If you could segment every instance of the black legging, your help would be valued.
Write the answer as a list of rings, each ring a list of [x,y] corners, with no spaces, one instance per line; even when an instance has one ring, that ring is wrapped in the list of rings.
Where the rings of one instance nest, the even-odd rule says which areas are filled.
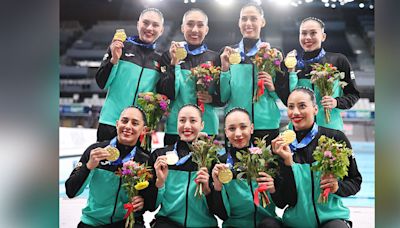
[[[261,221],[257,227],[258,228],[282,228],[283,226],[282,222],[272,217],[268,217],[266,218],[265,218]]]
[[[97,131],[97,142],[100,142],[113,139],[116,135],[117,137],[117,131],[115,126],[113,126],[105,124],[99,123],[99,125]]]
[[[321,225],[321,228],[350,228],[352,227],[352,223],[351,221],[347,221],[339,219],[335,219],[337,220],[331,220]]]

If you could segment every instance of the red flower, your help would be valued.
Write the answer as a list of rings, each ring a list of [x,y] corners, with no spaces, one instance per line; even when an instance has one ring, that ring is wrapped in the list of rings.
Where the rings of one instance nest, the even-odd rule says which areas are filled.
[[[202,68],[208,69],[212,66],[209,64],[204,63],[200,65]]]

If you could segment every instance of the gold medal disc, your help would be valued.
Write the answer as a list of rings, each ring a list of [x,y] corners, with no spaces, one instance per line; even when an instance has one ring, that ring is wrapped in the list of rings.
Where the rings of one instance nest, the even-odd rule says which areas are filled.
[[[106,158],[109,161],[114,161],[118,159],[120,155],[120,153],[118,149],[114,147],[110,146],[105,148],[110,155]]]
[[[176,50],[176,54],[175,52],[176,57],[179,61],[183,60],[187,57],[187,53],[185,48],[183,47],[178,47]]]
[[[224,184],[228,183],[232,180],[233,176],[233,175],[232,171],[228,168],[224,169],[223,169],[219,171],[218,176],[219,181]]]
[[[284,61],[285,64],[288,69],[294,68],[296,66],[297,62],[297,60],[295,56],[287,56]]]
[[[290,144],[291,143],[296,139],[296,135],[294,131],[292,130],[287,130],[285,131],[280,135],[283,137],[283,138],[286,144]]]
[[[178,162],[179,158],[174,152],[170,151],[166,153],[167,160],[167,164],[170,165],[174,165]]]
[[[113,40],[121,40],[119,41],[124,42],[126,40],[127,36],[124,29],[117,29],[115,34],[114,35]]]
[[[236,52],[232,53],[229,57],[229,63],[232,64],[239,64],[241,62],[241,58],[240,53]]]

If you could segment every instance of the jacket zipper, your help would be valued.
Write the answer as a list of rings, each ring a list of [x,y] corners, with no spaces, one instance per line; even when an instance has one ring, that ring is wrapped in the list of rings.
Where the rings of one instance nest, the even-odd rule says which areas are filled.
[[[186,192],[186,205],[185,212],[184,227],[187,227],[187,223],[188,209],[188,200],[189,188],[190,184],[191,172],[188,172],[188,182]]]
[[[255,90],[254,86],[255,78],[254,80],[255,73],[254,64],[252,64],[252,93],[250,97],[251,97],[252,110],[251,113],[252,117],[252,121],[254,125],[255,128],[255,124],[254,109],[254,101],[253,103],[254,95],[254,88]]]
[[[133,105],[135,105],[135,103],[138,93],[139,88],[142,75],[144,68],[144,66],[143,66],[140,73],[136,89],[135,94],[133,101]]]
[[[253,202],[254,209],[255,209],[253,217],[254,227],[254,228],[258,227],[255,225],[257,225],[256,221],[257,207]],[[252,183],[250,183],[250,186],[251,198],[253,198],[253,190]]]
[[[320,222],[319,217],[317,211],[314,195],[315,195],[314,188],[314,175],[312,170],[310,169],[311,176],[312,188],[312,194],[311,194],[313,205],[315,215],[318,226],[318,227],[320,226]],[[310,163],[310,167],[311,169],[311,165]]]
[[[119,192],[120,191],[122,178],[120,176],[119,183],[119,184],[116,196],[114,207],[113,212],[110,219],[110,222],[112,225],[113,221],[113,217],[115,214],[117,204]]]

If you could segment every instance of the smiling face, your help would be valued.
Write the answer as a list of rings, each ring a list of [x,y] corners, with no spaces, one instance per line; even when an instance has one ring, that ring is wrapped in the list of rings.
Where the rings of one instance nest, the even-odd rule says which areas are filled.
[[[143,13],[138,22],[137,21],[137,26],[139,37],[140,40],[145,43],[150,44],[155,42],[161,35],[163,31],[163,24],[161,16],[157,13],[153,11],[148,11],[144,13]]]
[[[202,120],[200,110],[192,106],[185,106],[179,111],[178,116],[178,122],[177,126],[178,134],[181,140],[186,142],[190,142],[194,141],[197,137],[199,133],[203,128],[204,124]]]
[[[261,28],[265,26],[266,23],[265,20],[255,6],[248,6],[243,8],[242,7],[238,24],[243,38],[258,39],[260,38]]]
[[[116,124],[118,141],[122,144],[132,146],[136,145],[136,143],[139,137],[142,133],[145,128],[143,117],[141,112],[136,108],[131,107],[124,110],[121,114],[119,119]]]
[[[203,41],[209,30],[207,19],[205,14],[199,11],[189,11],[185,16],[183,20],[183,22],[181,26],[181,30],[184,35],[185,40],[190,44],[193,45],[200,45]]]
[[[230,113],[226,116],[225,121],[225,133],[229,141],[232,145],[234,147],[240,149],[245,147],[249,145],[250,137],[251,139],[251,134],[253,134],[254,128],[253,124],[251,122],[249,117],[245,112],[236,110]]]
[[[317,105],[313,103],[310,95],[303,91],[294,91],[289,95],[288,102],[288,111],[287,109],[289,119],[292,121],[295,130],[305,130],[310,128],[313,126],[314,122],[315,115],[318,113],[318,109]]]
[[[313,20],[307,20],[301,24],[300,29],[299,40],[300,44],[304,51],[309,52],[316,50],[320,48],[321,48],[322,42],[326,40],[326,35],[323,30],[322,26],[317,21]]]

